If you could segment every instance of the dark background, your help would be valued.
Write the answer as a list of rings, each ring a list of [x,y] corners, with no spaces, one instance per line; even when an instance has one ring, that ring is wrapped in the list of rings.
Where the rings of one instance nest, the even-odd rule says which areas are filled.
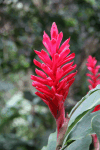
[[[33,63],[33,59],[38,57],[35,54],[33,49],[41,50],[43,48],[42,41],[43,31],[45,30],[49,36],[52,22],[56,22],[60,33],[61,30],[64,33],[63,42],[71,36],[70,45],[71,52],[75,52],[76,55],[75,60],[77,67],[78,72],[75,81],[73,85],[70,89],[69,94],[66,100],[65,106],[68,113],[72,107],[88,92],[88,86],[86,74],[87,71],[86,66],[86,60],[89,55],[95,56],[98,61],[98,65],[100,62],[100,0],[47,0],[0,0],[0,150],[40,150],[43,146],[47,144],[48,137],[50,133],[55,131],[56,125],[54,120],[46,105],[40,99],[40,98],[34,95],[35,89],[31,86],[32,82],[30,79],[30,75],[35,73],[34,72],[35,67]]]

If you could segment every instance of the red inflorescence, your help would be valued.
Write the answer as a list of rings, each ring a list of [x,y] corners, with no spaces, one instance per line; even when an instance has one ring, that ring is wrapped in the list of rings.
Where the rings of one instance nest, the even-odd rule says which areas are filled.
[[[89,88],[90,90],[94,88],[99,84],[100,84],[100,79],[97,78],[100,77],[100,73],[98,73],[98,71],[100,67],[100,65],[97,65],[96,67],[97,59],[96,61],[95,57],[93,57],[90,55],[87,60],[87,65],[86,63],[87,67],[87,68],[92,74],[87,73],[86,75],[90,77],[92,79],[88,79],[88,82],[92,85],[89,85]],[[94,108],[93,112],[100,110],[100,105],[98,105]]]
[[[35,49],[35,52],[38,56],[43,62],[44,63],[41,63],[35,59],[34,60],[34,64],[42,70],[40,70],[36,69],[35,71],[38,76],[32,75],[31,74],[31,78],[33,81],[32,85],[38,90],[35,94],[39,96],[48,106],[52,114],[56,120],[58,135],[59,133],[59,131],[63,124],[65,120],[65,116],[64,103],[68,94],[69,88],[71,86],[75,79],[74,76],[76,75],[77,71],[73,73],[69,74],[72,71],[76,68],[76,63],[74,66],[73,64],[73,60],[72,62],[68,62],[70,61],[75,57],[75,53],[73,53],[69,55],[70,52],[69,45],[70,38],[65,41],[60,47],[60,43],[61,43],[63,37],[63,33],[62,32],[58,33],[58,31],[55,21],[52,25],[51,30],[51,40],[48,35],[44,32],[43,39],[43,44],[47,50],[48,52],[43,51],[45,50],[37,51]]]

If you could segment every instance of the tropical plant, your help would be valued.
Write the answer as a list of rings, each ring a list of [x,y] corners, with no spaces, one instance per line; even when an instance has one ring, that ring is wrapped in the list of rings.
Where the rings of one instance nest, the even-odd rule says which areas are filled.
[[[41,52],[35,50],[35,52],[43,62],[44,63],[41,63],[35,59],[34,60],[35,65],[41,69],[43,70],[43,71],[36,69],[36,74],[41,77],[39,77],[32,75],[31,74],[31,79],[33,80],[32,84],[38,91],[34,93],[39,96],[48,106],[50,110],[56,121],[57,128],[57,132],[50,135],[47,147],[43,147],[43,150],[47,149],[48,150],[56,149],[57,150],[65,150],[63,149],[71,150],[74,148],[75,150],[79,149],[83,150],[86,149],[88,150],[92,140],[90,135],[96,133],[99,140],[100,139],[100,135],[96,132],[98,132],[100,128],[99,124],[100,122],[100,111],[95,111],[95,110],[100,102],[100,86],[96,86],[99,84],[99,80],[95,80],[99,77],[99,73],[96,77],[97,71],[98,73],[99,66],[95,67],[96,63],[96,59],[89,56],[87,66],[89,70],[93,73],[93,75],[89,74],[86,74],[93,80],[87,80],[92,84],[88,87],[92,90],[76,104],[68,116],[68,112],[65,118],[65,115],[64,102],[68,94],[69,88],[75,80],[74,76],[75,76],[77,72],[69,74],[74,68],[75,70],[76,65],[72,66],[73,62],[68,62],[71,60],[75,57],[75,54],[73,53],[69,55],[70,51],[69,46],[69,39],[67,40],[60,46],[61,41],[63,36],[62,32],[58,33],[58,30],[56,25],[55,22],[52,24],[51,31],[51,40],[48,35],[44,32],[43,39],[43,43],[46,48],[48,52],[48,53],[43,50],[41,50]],[[57,134],[57,142],[56,140],[56,133]],[[95,120],[97,123],[97,125],[95,125]]]

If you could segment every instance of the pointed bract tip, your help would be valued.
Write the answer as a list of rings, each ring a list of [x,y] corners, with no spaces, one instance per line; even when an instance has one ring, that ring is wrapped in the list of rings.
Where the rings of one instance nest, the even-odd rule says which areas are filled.
[[[37,50],[35,50],[34,51],[37,55]]]
[[[32,74],[30,77],[31,80],[32,76],[31,78]]]
[[[58,31],[57,26],[55,22],[53,22],[51,27],[51,31],[56,30],[57,33]]]
[[[77,64],[73,64],[75,65],[71,66],[76,68],[77,66]]]
[[[57,39],[58,34],[58,30],[57,26],[55,22],[53,22],[51,29],[51,40],[53,38]]]
[[[68,39],[68,44],[70,40],[70,36]]]
[[[58,34],[61,34],[62,38],[63,36],[63,32],[62,31]]]
[[[52,26],[56,26],[56,23],[54,22],[53,21]]]
[[[35,54],[37,50],[34,50]]]
[[[51,29],[52,30],[56,30],[57,33],[58,31],[57,26],[55,22],[53,22]]]
[[[35,64],[37,60],[35,59],[33,59],[33,63]]]
[[[31,75],[30,79],[33,80],[33,75]]]
[[[44,30],[43,34],[43,38],[46,34],[46,33]]]
[[[32,86],[35,86],[35,84],[36,83],[32,82]]]

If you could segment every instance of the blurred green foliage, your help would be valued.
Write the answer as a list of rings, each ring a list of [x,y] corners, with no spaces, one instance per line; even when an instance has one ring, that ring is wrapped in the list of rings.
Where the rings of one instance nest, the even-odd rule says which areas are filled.
[[[60,0],[47,0],[49,1],[43,0],[0,0],[0,113],[0,150],[29,150],[33,149],[40,150],[43,145],[47,145],[47,139],[50,133],[55,130],[55,124],[54,120],[49,111],[46,105],[38,98],[34,94],[34,88],[30,87],[28,83],[30,79],[30,74],[29,69],[34,72],[35,67],[32,60],[36,57],[33,49],[41,50],[43,48],[42,41],[43,31],[45,30],[49,36],[50,29],[52,22],[56,22],[59,30],[63,32],[64,36],[63,41],[70,37],[71,37],[70,46],[72,52],[76,53],[75,62],[77,65],[78,75],[76,76],[76,80],[69,94],[69,98],[76,102],[83,96],[87,93],[88,87],[85,76],[86,72],[86,59],[88,56],[90,54],[96,57],[99,64],[100,52],[100,1],[98,0]],[[67,105],[68,112],[71,109],[72,105],[68,104]]]

